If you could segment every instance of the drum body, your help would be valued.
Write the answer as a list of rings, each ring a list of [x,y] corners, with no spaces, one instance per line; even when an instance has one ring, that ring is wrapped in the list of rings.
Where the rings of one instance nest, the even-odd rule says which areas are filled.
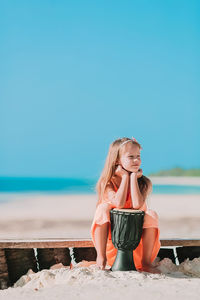
[[[145,212],[144,211],[129,209],[119,209],[115,208],[110,211],[111,229],[111,236],[114,247],[118,250],[116,258],[111,268],[112,271],[122,270],[125,271],[132,270],[136,270],[134,263],[133,254],[133,250],[135,250],[139,244],[141,239],[143,228],[144,216]]]

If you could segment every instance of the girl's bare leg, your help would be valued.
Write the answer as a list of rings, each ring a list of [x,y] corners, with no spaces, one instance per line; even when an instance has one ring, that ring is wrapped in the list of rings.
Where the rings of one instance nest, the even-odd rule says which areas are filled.
[[[155,270],[155,267],[151,262],[151,258],[154,245],[156,237],[156,233],[157,229],[155,228],[145,228],[144,227],[142,237],[143,235],[143,252],[142,263],[142,267],[143,271],[152,272],[158,273],[162,273],[160,272]]]
[[[108,235],[109,226],[109,222],[103,223],[105,224],[99,225],[97,223],[94,235],[95,237],[95,246],[97,253],[97,258],[96,260],[97,264],[100,268],[100,269],[104,270],[106,265],[107,260],[106,257],[106,247]]]

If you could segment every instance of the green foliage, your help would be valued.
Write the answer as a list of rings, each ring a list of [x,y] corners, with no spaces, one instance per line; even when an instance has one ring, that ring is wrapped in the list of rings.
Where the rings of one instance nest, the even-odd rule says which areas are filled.
[[[186,169],[184,169],[180,167],[176,167],[168,170],[161,170],[157,172],[151,173],[150,172],[149,176],[200,176],[200,168]]]

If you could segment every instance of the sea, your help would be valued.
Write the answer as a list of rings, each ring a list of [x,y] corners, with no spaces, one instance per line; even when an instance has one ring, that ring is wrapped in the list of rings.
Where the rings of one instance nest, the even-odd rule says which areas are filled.
[[[27,177],[0,177],[0,193],[6,194],[7,193],[23,193],[55,194],[96,194],[95,187],[97,179],[70,178],[49,178]],[[200,186],[190,185],[169,185],[153,184],[153,188],[152,193],[155,194],[200,194]]]

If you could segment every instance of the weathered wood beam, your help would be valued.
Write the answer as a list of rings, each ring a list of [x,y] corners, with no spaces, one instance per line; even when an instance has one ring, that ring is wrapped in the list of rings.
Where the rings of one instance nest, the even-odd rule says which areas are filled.
[[[39,270],[45,269],[49,269],[52,265],[59,263],[61,263],[66,266],[69,266],[71,262],[71,259],[70,252],[68,248],[51,248],[43,249],[45,248],[40,248],[38,249],[37,250],[37,261],[38,259]]]
[[[8,269],[9,278],[11,285],[17,281],[22,275],[26,274],[29,269],[31,269],[35,272],[37,272],[37,265],[35,256],[34,251],[33,249],[5,249],[5,255],[8,268]]]
[[[5,289],[9,287],[10,285],[9,277],[8,272],[7,263],[5,254],[5,250],[4,249],[0,249],[0,290],[3,289]]]
[[[29,240],[9,239],[1,239],[0,242],[0,249],[11,248],[25,249],[26,248],[66,248],[73,247],[77,248],[88,247],[94,247],[94,245],[91,239],[89,238],[73,238],[75,239],[69,238],[58,238],[56,239],[33,239]],[[160,239],[161,245],[162,246],[200,246],[200,239],[181,239],[173,238],[171,239]]]

